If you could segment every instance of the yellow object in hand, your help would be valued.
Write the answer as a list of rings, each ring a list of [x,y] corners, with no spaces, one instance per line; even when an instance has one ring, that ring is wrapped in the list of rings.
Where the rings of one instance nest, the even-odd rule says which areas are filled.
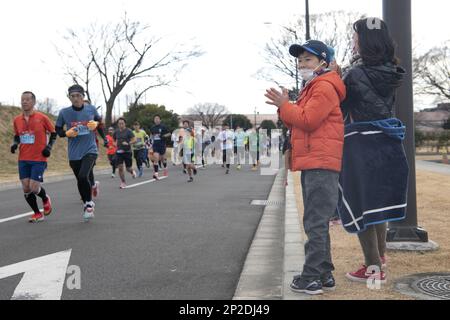
[[[66,131],[66,136],[70,138],[75,138],[78,134],[78,129],[77,131],[75,127],[74,127],[70,128],[70,129]]]
[[[90,131],[92,131],[96,129],[98,125],[98,122],[93,120],[90,120],[87,125],[87,127],[88,127]]]

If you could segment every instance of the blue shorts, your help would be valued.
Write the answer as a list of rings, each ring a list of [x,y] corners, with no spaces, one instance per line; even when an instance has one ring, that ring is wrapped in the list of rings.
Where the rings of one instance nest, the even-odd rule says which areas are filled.
[[[47,166],[47,162],[29,161],[20,161],[18,162],[19,174],[20,180],[27,179],[29,179],[40,182],[43,182],[43,177],[45,169],[46,171]]]
[[[158,153],[160,155],[165,155],[166,151],[166,146],[165,144],[155,143],[153,145],[153,149],[154,153]]]

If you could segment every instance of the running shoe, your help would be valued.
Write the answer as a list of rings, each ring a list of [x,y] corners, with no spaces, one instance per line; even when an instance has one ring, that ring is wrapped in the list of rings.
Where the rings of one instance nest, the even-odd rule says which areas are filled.
[[[227,169],[226,172],[226,174],[229,174],[229,169]]]
[[[168,175],[168,170],[166,167],[163,172],[163,175],[167,177]]]
[[[241,170],[241,165],[237,165],[237,170]]]
[[[385,272],[382,271],[377,273],[372,273],[372,274],[367,272],[367,266],[363,265],[360,269],[354,272],[350,272],[346,274],[346,277],[350,280],[358,282],[367,282],[368,279],[375,279],[380,281],[380,283],[386,283],[386,277]]]
[[[121,189],[125,189],[126,188],[126,184],[123,182],[121,182],[120,185],[119,189],[120,188]]]
[[[83,218],[84,222],[87,222],[94,218],[94,209],[92,205],[88,204],[84,206]]]
[[[44,200],[43,203],[44,215],[47,216],[51,214],[52,210],[52,205],[50,197],[47,194],[47,198],[45,202]]]
[[[323,294],[323,288],[322,284],[320,280],[315,280],[311,281],[305,280],[300,277],[295,277],[290,285],[290,289],[295,292],[300,293],[305,293],[311,295],[316,295]]]
[[[111,178],[115,178],[115,174],[113,172],[111,175]]]
[[[133,170],[132,173],[132,178],[135,179],[136,179],[137,175],[135,170]]]
[[[143,176],[143,168],[139,168],[141,169],[138,169],[138,176],[139,178]]]
[[[322,289],[325,291],[334,291],[336,288],[336,283],[334,278],[333,275],[330,274],[330,275],[322,277],[321,280],[322,285]]]
[[[189,183],[194,181],[193,177],[190,177],[188,181],[187,182]]]
[[[29,222],[32,223],[36,223],[44,220],[44,216],[40,211],[39,213],[35,213],[29,218]]]
[[[99,192],[99,181],[95,181],[95,183],[93,187],[92,188],[92,197],[96,198],[97,196],[98,198]]]
[[[158,173],[154,173],[153,176],[153,177],[155,180],[159,180],[159,178]]]
[[[195,167],[193,170],[193,174],[196,175],[197,175],[197,170]]]

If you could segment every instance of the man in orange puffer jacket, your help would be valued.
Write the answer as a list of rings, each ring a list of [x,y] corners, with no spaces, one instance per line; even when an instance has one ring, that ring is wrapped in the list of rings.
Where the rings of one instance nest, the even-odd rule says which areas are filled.
[[[293,44],[289,49],[290,54],[298,59],[299,72],[303,80],[303,86],[296,104],[290,104],[286,88],[281,91],[271,88],[264,95],[270,100],[266,103],[278,106],[281,119],[291,131],[291,171],[302,171],[301,178],[304,207],[304,229],[308,239],[305,245],[305,261],[302,274],[295,277],[290,287],[293,291],[311,294],[321,294],[325,290],[333,290],[335,286],[335,281],[332,274],[334,268],[331,258],[329,228],[329,221],[337,206],[339,173],[341,169],[344,137],[344,126],[340,103],[344,100],[346,92],[345,85],[337,73],[327,69],[330,59],[330,54],[326,44],[316,40],[311,40],[302,45]]]

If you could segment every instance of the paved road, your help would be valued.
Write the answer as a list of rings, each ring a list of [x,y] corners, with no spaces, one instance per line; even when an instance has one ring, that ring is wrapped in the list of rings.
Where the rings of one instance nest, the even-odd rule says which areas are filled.
[[[118,189],[118,179],[112,179],[107,175],[97,176],[101,184],[101,193],[97,202],[95,221],[86,224],[81,222],[81,203],[73,180],[45,184],[48,194],[53,195],[54,213],[44,222],[37,224],[29,224],[26,218],[0,223],[0,275],[5,266],[71,249],[69,265],[79,266],[81,270],[81,290],[69,290],[65,284],[61,299],[232,299],[246,256],[263,211],[263,207],[251,206],[250,202],[255,199],[267,199],[275,176],[263,176],[247,167],[240,172],[233,169],[230,175],[225,175],[221,166],[213,166],[204,171],[200,170],[193,185],[186,183],[187,178],[179,168],[171,167],[169,179],[124,190]],[[0,220],[30,211],[20,189],[0,191]],[[10,299],[22,278],[21,274],[0,279],[0,299]],[[146,177],[132,181],[129,177],[129,184],[149,180],[148,171]]]

